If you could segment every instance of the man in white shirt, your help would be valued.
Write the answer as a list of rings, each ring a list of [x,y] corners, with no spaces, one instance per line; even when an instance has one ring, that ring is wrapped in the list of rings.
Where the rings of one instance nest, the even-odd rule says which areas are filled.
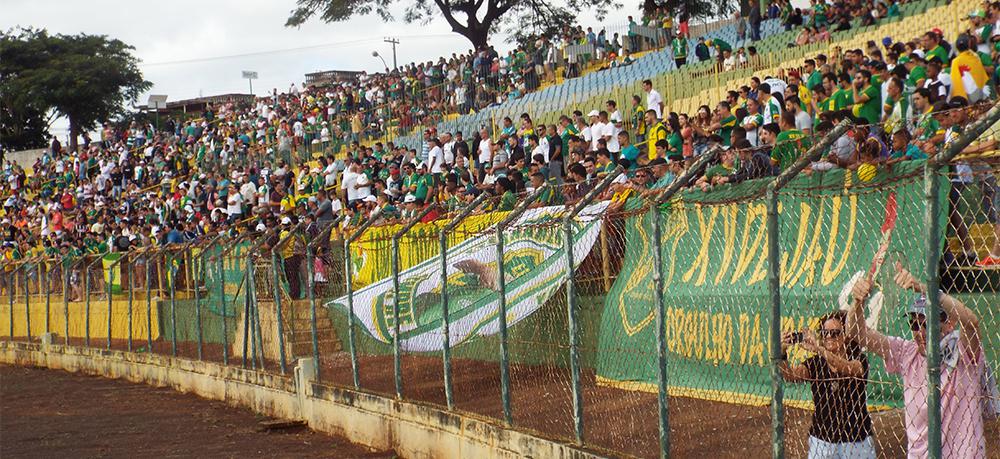
[[[643,81],[643,88],[647,95],[647,109],[655,112],[657,120],[661,120],[664,107],[664,102],[661,95],[653,88],[651,80],[647,80]]]
[[[535,156],[541,155],[544,159],[544,163],[549,163],[549,152],[547,147],[543,147],[539,142],[539,137],[534,134],[527,136],[526,151],[530,151],[530,155],[527,159],[527,163],[533,160]]]
[[[609,118],[608,118],[615,129],[614,136],[617,143],[617,134],[624,129],[623,120],[622,116],[619,110],[618,110],[616,101],[612,100],[608,100],[606,103],[606,108],[609,114]]]
[[[442,165],[444,162],[444,154],[441,145],[441,140],[435,137],[430,139],[430,144],[431,148],[429,152],[428,159],[430,163],[429,169],[432,174],[440,174],[442,171]]]
[[[455,154],[454,150],[456,143],[451,133],[447,131],[443,136],[442,140],[444,144],[442,150],[443,148],[443,157],[444,163],[449,165],[453,165],[455,160],[454,155]]]
[[[355,159],[351,161],[350,166],[344,171],[340,189],[345,190],[347,199],[349,205],[364,197],[359,191],[359,184],[360,178],[365,175],[360,172],[360,161]]]
[[[595,151],[598,149],[598,140],[602,138],[605,130],[605,125],[602,121],[601,114],[597,110],[593,110],[587,114],[590,120],[589,135],[589,139],[585,132],[585,139],[590,143],[590,150]],[[606,119],[606,112],[605,117]]]
[[[601,124],[603,124],[603,127],[598,138],[603,138],[605,141],[609,152],[616,153],[621,150],[617,138],[618,129],[616,128],[614,124],[609,118],[608,112],[602,110],[599,115]]]
[[[487,168],[492,167],[492,142],[489,134],[487,130],[484,128],[480,130],[480,140],[478,148],[478,168],[480,171],[481,176]]]

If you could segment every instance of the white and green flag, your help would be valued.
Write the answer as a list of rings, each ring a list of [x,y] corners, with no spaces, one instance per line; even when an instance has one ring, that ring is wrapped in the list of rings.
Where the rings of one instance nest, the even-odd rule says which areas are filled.
[[[560,220],[565,211],[562,206],[529,209],[504,232],[504,260],[508,326],[513,326],[536,311],[558,291],[567,278],[564,238],[564,230]],[[478,336],[487,336],[499,333],[496,243],[495,231],[487,230],[481,235],[469,239],[449,249],[447,258],[450,340],[452,347]],[[431,352],[443,349],[440,257],[434,257],[400,273],[400,345],[403,350],[414,352]],[[353,313],[371,336],[381,342],[391,343],[394,327],[392,277],[374,283],[353,294]],[[575,269],[585,259],[599,236],[602,214],[609,203],[601,202],[586,207],[575,219],[573,254]],[[348,311],[347,296],[328,302],[327,307]]]

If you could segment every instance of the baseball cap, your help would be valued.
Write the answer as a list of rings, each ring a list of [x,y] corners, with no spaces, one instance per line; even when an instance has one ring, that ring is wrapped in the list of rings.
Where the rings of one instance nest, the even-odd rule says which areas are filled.
[[[590,117],[595,117],[599,116],[599,112],[596,110],[591,110],[588,114],[587,116]]]
[[[883,37],[882,42],[882,43],[884,47],[888,47],[893,44],[893,39],[889,36]]]
[[[281,219],[281,224],[286,225],[291,224],[291,220],[290,218],[286,216]]]
[[[416,202],[416,197],[412,194],[407,194],[404,199],[404,203],[411,203]]]
[[[903,56],[898,58],[898,64],[902,65],[910,62],[911,60],[909,56]]]
[[[373,195],[369,195],[364,198],[363,197],[363,202],[377,202],[377,200],[375,196]]]
[[[980,9],[981,10],[976,10],[969,14],[968,18],[983,18],[987,17],[985,11]]]
[[[914,314],[926,316],[926,311],[929,305],[929,302],[925,294],[921,293],[915,294],[915,296],[907,310],[907,316]],[[947,313],[942,309],[940,312],[942,321],[947,320]],[[939,296],[941,293],[939,289]]]
[[[667,161],[662,158],[656,158],[649,162],[649,166],[657,166],[666,165]]]

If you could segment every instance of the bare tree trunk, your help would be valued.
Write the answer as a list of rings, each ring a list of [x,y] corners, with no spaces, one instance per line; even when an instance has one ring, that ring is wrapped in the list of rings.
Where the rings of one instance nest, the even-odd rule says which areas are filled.
[[[79,134],[79,127],[72,117],[70,117],[70,124],[69,139],[68,148],[70,152],[77,152],[77,138]]]

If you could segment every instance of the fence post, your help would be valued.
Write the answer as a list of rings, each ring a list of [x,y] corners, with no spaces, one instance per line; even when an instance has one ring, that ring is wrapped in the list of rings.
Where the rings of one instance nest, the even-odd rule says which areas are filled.
[[[63,295],[64,317],[64,345],[69,347],[69,336],[70,332],[69,321],[70,321],[69,308],[70,273],[73,266],[78,260],[70,260],[69,263],[63,263]]]
[[[254,339],[253,334],[256,330],[251,331],[252,322],[251,317],[251,305],[250,290],[249,286],[252,275],[252,251],[248,251],[247,258],[244,264],[244,275],[241,287],[246,284],[247,290],[244,294],[244,325],[242,355],[242,368],[247,368],[247,358],[248,350],[252,352],[253,350],[249,342]],[[251,357],[251,365],[255,365],[255,360]],[[277,282],[278,278],[273,280]]]
[[[573,274],[575,264],[573,250],[574,221],[576,216],[580,212],[603,192],[616,179],[624,172],[624,168],[620,166],[605,177],[602,181],[573,206],[568,214],[563,217],[564,241],[564,247],[566,259],[567,282],[566,287],[569,343],[570,349],[570,361],[572,382],[574,429],[577,442],[581,445],[584,441],[583,408],[579,355],[579,336],[576,315],[576,281]]]
[[[403,382],[402,378],[401,355],[401,346],[399,338],[399,332],[400,328],[399,323],[400,304],[399,297],[399,276],[400,272],[399,251],[399,240],[428,214],[437,207],[436,204],[429,204],[416,216],[404,225],[392,238],[392,257],[391,261],[393,292],[393,345],[395,386],[397,399],[402,399]]]
[[[202,270],[205,264],[205,257],[203,252],[199,253],[197,258],[198,262],[195,262],[196,258],[192,250],[189,257],[191,261],[193,274],[193,289],[195,304],[196,336],[197,334],[197,352],[198,360],[203,360],[203,343],[202,320],[200,290],[200,284],[202,277]]]
[[[287,235],[279,240],[271,250],[273,271],[274,275],[274,291],[279,349],[280,368],[283,375],[286,371],[286,358],[284,346],[284,327],[282,314],[280,273],[278,268],[279,260],[278,252],[295,237],[296,237],[304,223],[300,222],[289,230]],[[292,319],[294,322],[294,302],[298,298],[292,298],[291,311],[292,309]],[[290,278],[287,282],[291,282]]]
[[[25,307],[26,329],[26,342],[31,342],[30,317],[30,296],[29,279],[30,261],[26,266],[24,270],[23,275],[25,294]]]
[[[155,261],[155,255],[147,254],[144,261],[145,281],[146,312],[147,338],[147,353],[153,353],[152,335],[152,331],[151,327],[152,323],[151,315],[152,309],[152,265]]]
[[[940,279],[939,264],[941,245],[939,218],[941,207],[938,195],[940,184],[937,176],[939,169],[947,164],[1000,119],[1000,103],[992,107],[983,117],[967,126],[962,134],[945,149],[927,161],[925,165],[924,184],[926,201],[924,223],[927,229],[926,254],[927,299],[928,303],[926,318],[927,325],[926,354],[928,360],[927,367],[928,392],[927,396],[928,418],[928,455],[932,458],[942,458],[941,408],[940,395],[941,395],[940,298],[937,293],[940,289]]]
[[[355,390],[360,388],[360,378],[355,339],[355,333],[353,295],[353,263],[351,259],[350,244],[357,239],[374,223],[375,219],[369,217],[365,222],[352,233],[344,242],[345,274],[345,278],[348,307],[348,328],[349,348],[352,370],[352,377]]]
[[[223,256],[224,250],[222,250],[216,259],[218,276],[217,280],[219,293],[219,303],[222,332],[222,345],[223,363],[228,366],[229,362],[228,337],[228,331],[225,294],[225,281]]]
[[[135,286],[134,265],[134,259],[133,263],[126,265],[128,268],[128,289],[127,306],[128,304],[127,318],[128,322],[127,327],[128,332],[127,343],[127,349],[130,353],[133,349],[133,314],[134,296],[133,291]],[[124,281],[125,274],[123,274],[122,276]],[[131,254],[127,254],[124,256],[128,256]]]
[[[661,241],[662,237],[662,216],[659,206],[668,201],[706,165],[715,159],[721,149],[717,147],[706,151],[699,157],[697,161],[660,193],[655,196],[649,208],[653,215],[654,266],[654,297],[656,304],[657,350],[658,366],[658,405],[660,458],[670,457],[670,451],[667,356],[666,345],[666,307],[664,298],[662,265],[663,257]]]
[[[45,258],[44,262],[45,274],[44,278],[45,288],[45,318],[44,322],[45,328],[45,333],[49,333],[51,331],[50,326],[51,295],[51,269],[49,260]],[[39,269],[40,286],[42,280],[41,272]]]
[[[767,245],[768,267],[767,276],[771,307],[770,316],[769,350],[771,362],[772,400],[771,406],[772,428],[772,458],[779,459],[784,457],[784,427],[783,382],[780,372],[781,354],[781,323],[780,274],[780,252],[778,206],[778,192],[802,170],[818,159],[849,127],[851,121],[846,119],[840,123],[786,170],[782,172],[767,185],[765,198],[767,211]]]
[[[10,310],[8,329],[10,340],[14,342],[14,299],[17,276],[17,272],[21,267],[21,265],[13,267],[9,272],[8,280],[7,284],[9,300],[9,312]]]
[[[315,376],[317,381],[321,381],[321,369],[318,340],[317,319],[317,315],[315,297],[315,274],[314,269],[315,251],[315,247],[322,243],[329,243],[331,230],[343,219],[343,215],[338,215],[335,219],[326,224],[323,228],[320,229],[316,238],[306,244],[306,254],[308,297],[310,305],[311,338],[312,350],[315,368]]]
[[[441,290],[443,347],[442,351],[443,365],[443,380],[446,398],[446,403],[449,410],[453,409],[454,405],[451,376],[450,341],[449,308],[449,301],[447,283],[448,273],[447,250],[447,236],[452,231],[484,202],[491,195],[487,193],[481,193],[453,219],[440,230],[439,236],[441,267]]]
[[[503,256],[504,248],[504,231],[506,227],[519,218],[547,187],[547,185],[543,185],[530,194],[522,201],[501,221],[496,226],[497,241],[496,246],[497,268],[498,309],[498,321],[500,341],[501,360],[500,365],[501,387],[501,398],[505,423],[509,426],[513,424],[513,417],[511,405],[508,339],[506,296],[505,260]]]
[[[177,273],[173,265],[175,260],[173,252],[164,257],[165,265],[165,271],[167,274],[167,278],[169,285],[170,312],[171,328],[171,348],[172,356],[177,356],[177,336],[176,313],[176,300],[175,296],[176,290],[176,281]]]

